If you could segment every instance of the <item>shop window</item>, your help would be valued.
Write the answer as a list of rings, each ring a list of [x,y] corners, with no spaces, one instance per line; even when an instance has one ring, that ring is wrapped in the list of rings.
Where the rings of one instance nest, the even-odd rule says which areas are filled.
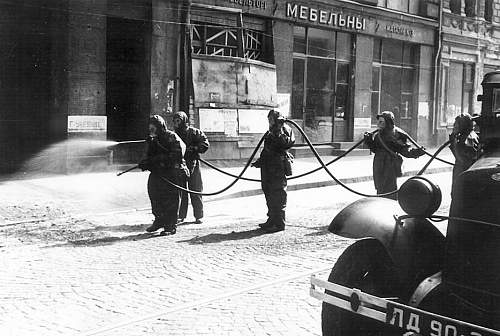
[[[294,27],[294,44],[292,106],[292,117],[304,119],[306,133],[315,141],[323,142],[335,139],[342,139],[338,141],[346,141],[348,124],[350,105],[350,87],[352,71],[350,62],[353,54],[353,45],[352,34],[314,28]],[[307,46],[306,53],[304,53],[304,45]]]
[[[345,84],[349,82],[349,81],[350,70],[349,63],[340,63],[339,61],[337,68],[337,83],[343,83]]]
[[[334,87],[335,61],[331,59],[317,58],[309,58],[308,60],[307,75],[306,104],[309,109],[314,109],[314,117],[327,116],[332,116],[331,110],[333,106],[334,92]]]
[[[331,31],[312,28],[308,29],[308,54],[313,56],[317,56],[333,58],[335,57],[335,33]]]
[[[443,78],[444,96],[444,105],[441,110],[440,122],[441,126],[446,126],[450,127],[453,125],[455,117],[463,113],[473,114],[473,95],[474,67],[472,64],[454,62],[450,62],[449,66],[444,68]]]
[[[410,45],[406,44],[403,49],[403,65],[409,66],[413,66],[416,65],[417,45]]]
[[[349,61],[352,57],[352,47],[351,34],[347,33],[337,32],[336,34],[337,38],[336,47],[336,57],[338,60],[342,60]]]
[[[335,109],[334,114],[335,118],[340,119],[345,119],[348,107],[349,91],[349,80],[350,64],[346,63],[342,63],[338,62],[337,65],[337,75],[335,97]]]
[[[493,0],[485,0],[485,8],[484,17],[486,21],[491,22],[492,22],[493,12]]]
[[[382,40],[378,39],[376,39],[374,40],[373,53],[373,62],[375,62],[380,63],[381,59],[381,46]]]
[[[304,104],[304,86],[305,64],[305,59],[299,58],[293,58],[293,68],[292,91],[292,118],[302,118],[303,114]]]
[[[293,32],[293,51],[297,53],[306,54],[306,38],[305,31],[306,31],[305,27],[295,26]]]
[[[387,64],[402,65],[403,49],[403,42],[396,40],[384,40],[384,44],[382,50],[382,58],[383,62]]]
[[[460,15],[461,13],[461,1],[463,0],[450,0],[449,4],[450,8],[450,10],[452,13]]]
[[[374,55],[372,73],[371,96],[372,120],[372,124],[377,124],[376,115],[383,111],[389,111],[393,112],[397,120],[410,120],[414,118],[414,98],[416,87],[416,69],[418,50],[418,46],[412,44],[391,40],[374,39]]]

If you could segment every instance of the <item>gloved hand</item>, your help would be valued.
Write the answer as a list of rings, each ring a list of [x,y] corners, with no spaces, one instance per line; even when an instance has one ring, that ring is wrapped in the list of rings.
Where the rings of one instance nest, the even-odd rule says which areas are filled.
[[[143,159],[145,160],[141,160],[138,164],[138,166],[142,171],[149,170],[150,163],[148,159]]]
[[[261,168],[261,165],[260,158],[258,159],[251,164],[251,167]]]
[[[425,149],[424,147],[420,147],[418,148],[414,148],[410,150],[410,155],[411,153],[412,157],[417,158],[425,154]]]
[[[365,132],[363,136],[364,138],[364,142],[367,143],[371,142],[373,138],[371,137],[373,136],[372,133],[368,132]]]
[[[194,152],[198,152],[198,146],[192,145],[188,147],[187,147],[186,151]]]
[[[148,136],[146,140],[147,143],[150,144],[157,143],[158,141],[158,137],[152,136]]]

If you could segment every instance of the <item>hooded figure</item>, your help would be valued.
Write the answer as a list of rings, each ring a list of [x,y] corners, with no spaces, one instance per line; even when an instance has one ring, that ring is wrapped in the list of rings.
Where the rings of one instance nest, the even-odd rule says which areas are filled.
[[[474,124],[472,118],[467,112],[456,117],[454,124],[453,131],[449,138],[450,142],[450,148],[455,158],[455,163],[453,168],[452,181],[452,196],[454,195],[455,189],[454,187],[456,178],[463,172],[469,168],[477,159],[480,152],[479,142],[479,138],[477,134],[473,129]]]
[[[286,170],[287,160],[292,160],[288,151],[293,145],[295,141],[293,133],[290,127],[284,123],[284,119],[278,111],[274,110],[270,110],[268,114],[269,131],[265,135],[264,146],[259,159],[251,165],[261,169],[261,185],[266,199],[268,220],[265,223],[258,225],[268,233],[278,232],[284,230],[285,226],[285,210],[287,201],[287,197],[286,186],[287,188]]]
[[[200,154],[205,153],[209,147],[209,143],[205,134],[200,130],[188,125],[188,117],[185,112],[179,111],[173,115],[173,121],[175,132],[183,141],[186,145],[185,160],[190,173],[188,178],[184,181],[184,185],[190,190],[201,192],[203,191],[203,185],[199,162]],[[190,197],[195,219],[195,223],[199,224],[204,215],[202,197],[203,196],[191,193]],[[187,215],[188,205],[188,192],[181,191],[181,200],[179,212],[179,220],[183,222]]]
[[[168,183],[167,179],[175,184],[182,184],[188,172],[183,158],[185,151],[185,146],[181,139],[172,131],[167,130],[165,121],[160,115],[152,115],[149,120],[149,135],[147,141],[147,146],[146,158],[139,163],[139,167],[143,170],[148,170],[151,172],[148,179],[148,193],[150,200],[153,214],[155,219],[152,225],[146,229],[149,232],[153,232],[161,228],[165,230],[162,234],[175,234],[177,221],[180,196],[179,190]]]
[[[377,194],[385,194],[397,190],[397,177],[402,176],[402,156],[410,158],[417,158],[424,154],[423,148],[414,148],[410,149],[407,133],[395,126],[394,115],[391,111],[385,111],[377,115],[378,125],[378,132],[374,134],[372,133],[365,133],[365,143],[375,155],[373,161],[373,178]],[[388,198],[397,199],[397,194],[387,195]]]

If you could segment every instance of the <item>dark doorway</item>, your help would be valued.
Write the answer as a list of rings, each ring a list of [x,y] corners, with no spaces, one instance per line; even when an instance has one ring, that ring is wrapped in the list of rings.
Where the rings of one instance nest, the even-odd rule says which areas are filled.
[[[147,122],[150,111],[150,68],[149,55],[150,23],[144,21],[109,17],[107,21],[106,85],[106,112],[108,119],[108,139],[118,141],[143,139],[147,131]]]

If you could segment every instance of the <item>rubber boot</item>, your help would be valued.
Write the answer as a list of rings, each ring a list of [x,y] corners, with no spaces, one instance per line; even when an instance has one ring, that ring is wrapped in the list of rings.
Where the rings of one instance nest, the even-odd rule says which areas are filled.
[[[270,219],[269,217],[266,221],[266,222],[258,224],[259,227],[263,229],[267,228],[265,227],[270,227],[272,224],[270,220]]]
[[[283,231],[285,230],[285,212],[281,210],[279,215],[275,217],[270,221],[271,225],[263,227],[264,231],[267,233],[273,233]]]
[[[176,232],[176,223],[177,219],[176,218],[174,222],[167,222],[164,226],[164,231],[161,232],[161,235],[174,235]]]
[[[156,219],[152,222],[154,223],[145,230],[148,232],[154,232],[158,230],[164,226],[158,218],[154,218]]]

